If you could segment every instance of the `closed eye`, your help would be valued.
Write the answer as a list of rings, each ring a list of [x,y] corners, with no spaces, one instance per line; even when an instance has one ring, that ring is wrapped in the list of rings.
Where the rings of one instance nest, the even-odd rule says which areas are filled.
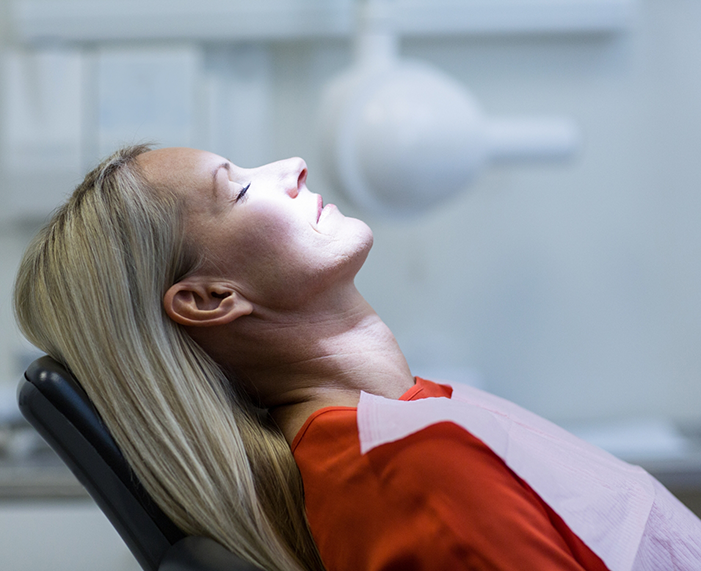
[[[237,195],[235,199],[235,203],[237,203],[243,200],[244,199],[247,192],[251,185],[251,183],[246,184]]]

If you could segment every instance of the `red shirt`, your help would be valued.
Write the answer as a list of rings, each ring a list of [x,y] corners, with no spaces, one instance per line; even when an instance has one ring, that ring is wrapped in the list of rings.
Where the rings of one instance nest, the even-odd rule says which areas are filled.
[[[292,442],[292,450],[304,482],[306,508],[312,532],[328,571],[415,571],[468,570],[606,571],[604,564],[566,525],[523,480],[518,477],[486,445],[459,426],[449,422],[438,423],[396,442],[384,444],[361,456],[355,407],[327,407],[312,414]],[[400,400],[415,400],[428,397],[451,398],[452,388],[416,378],[418,382]]]

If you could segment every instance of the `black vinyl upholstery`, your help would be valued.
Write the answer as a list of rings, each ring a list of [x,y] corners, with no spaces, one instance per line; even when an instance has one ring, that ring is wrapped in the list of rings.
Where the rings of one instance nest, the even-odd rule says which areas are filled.
[[[21,412],[68,466],[108,518],[145,571],[251,571],[258,568],[245,562],[213,540],[199,537],[187,537],[155,504],[139,482],[85,393],[70,372],[51,357],[45,356],[32,362],[18,388],[18,399]]]

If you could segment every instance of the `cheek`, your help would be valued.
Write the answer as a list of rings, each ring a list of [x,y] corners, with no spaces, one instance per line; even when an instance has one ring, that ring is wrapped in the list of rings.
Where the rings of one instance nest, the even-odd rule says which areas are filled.
[[[309,229],[285,219],[275,219],[268,218],[255,224],[246,224],[246,228],[240,228],[235,239],[230,241],[229,268],[234,276],[254,289],[262,292],[294,287],[294,283],[301,281],[308,268],[308,264],[311,260],[309,249],[304,247],[304,232],[309,237]]]
[[[305,229],[301,224],[283,217],[274,217],[268,216],[261,220],[250,220],[251,224],[247,224],[244,232],[240,235],[238,240],[242,253],[261,262],[271,263],[276,261],[284,264],[285,260],[292,254],[299,249]]]
[[[291,215],[289,211],[280,212],[270,208],[264,210],[249,208],[245,216],[221,226],[216,253],[217,267],[237,282],[250,301],[266,305],[292,305],[301,303],[340,279],[352,279],[362,265],[372,242],[372,234],[367,226],[358,220],[341,218],[322,233],[317,232],[302,215]]]

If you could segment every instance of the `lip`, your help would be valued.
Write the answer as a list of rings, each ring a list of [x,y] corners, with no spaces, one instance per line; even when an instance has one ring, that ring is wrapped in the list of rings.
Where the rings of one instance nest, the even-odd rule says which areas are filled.
[[[323,201],[323,199],[321,195],[317,195],[317,218],[316,220],[318,224],[324,206]]]

